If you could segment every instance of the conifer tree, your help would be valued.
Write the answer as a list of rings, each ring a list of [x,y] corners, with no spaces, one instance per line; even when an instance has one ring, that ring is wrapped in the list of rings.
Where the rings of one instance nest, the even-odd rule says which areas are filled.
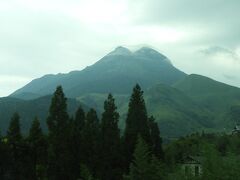
[[[69,117],[67,111],[67,99],[64,94],[61,86],[58,86],[52,98],[50,107],[49,111],[49,115],[47,119],[47,121],[49,132],[49,138],[52,140],[57,140],[52,137],[55,137],[61,134],[61,131],[67,128],[68,127]]]
[[[132,154],[134,150],[138,135],[140,135],[144,140],[147,144],[151,144],[150,133],[148,119],[147,112],[144,99],[143,96],[143,92],[138,84],[133,88],[133,92],[130,99],[128,112],[126,121],[126,125],[124,135],[124,146],[125,150],[126,166],[128,166],[128,164],[132,159]]]
[[[22,160],[22,145],[23,141],[21,133],[20,124],[20,117],[18,113],[14,113],[11,119],[8,130],[7,131],[7,143],[9,147],[11,159],[11,168],[10,173],[12,178],[15,179],[22,179],[22,165],[23,167]]]
[[[47,158],[46,160],[47,154],[47,150],[46,152],[47,147],[47,143],[41,129],[40,124],[40,123],[37,117],[33,120],[29,133],[28,140],[28,142],[30,150],[31,164],[32,170],[31,179],[43,179],[46,175],[46,164]]]
[[[18,113],[14,113],[11,119],[9,127],[7,133],[8,143],[10,144],[14,144],[19,143],[22,139],[22,137],[20,127],[20,117]]]
[[[124,177],[125,180],[157,180],[162,179],[161,170],[161,166],[158,160],[152,155],[149,147],[147,143],[139,136],[138,138],[136,147],[134,151],[133,157],[133,161],[130,166],[130,170],[129,175]]]
[[[112,95],[110,94],[109,94],[107,99],[104,103],[104,111],[102,115],[101,128],[101,157],[102,155],[101,162],[101,169],[102,176],[101,174],[101,179],[108,179],[115,180],[120,179],[121,175],[121,154],[120,149],[121,145],[120,140],[120,131],[118,127],[119,115],[117,111],[117,107],[115,105],[115,101]]]
[[[133,155],[134,159],[130,166],[130,178],[131,180],[136,179],[142,180],[149,179],[150,168],[149,165],[151,156],[150,151],[148,146],[140,136],[139,136],[135,150]]]
[[[154,117],[152,115],[149,119],[150,135],[151,139],[151,143],[152,151],[155,156],[160,159],[163,159],[164,157],[164,153],[162,147],[162,140],[160,136],[160,131],[158,125],[155,121]]]
[[[81,132],[85,124],[85,113],[81,106],[77,109],[75,116],[74,123],[74,127],[78,130],[76,131]]]
[[[67,111],[67,99],[64,94],[61,86],[58,86],[52,98],[52,99],[47,120],[48,127],[49,131],[49,144],[48,155],[49,153],[48,175],[50,179],[69,179],[71,178],[73,174],[71,172],[71,158],[70,160],[71,154],[69,149],[70,137],[70,128],[69,117]]]
[[[84,146],[82,148],[82,153],[84,158],[82,163],[86,165],[94,176],[96,176],[99,172],[99,165],[100,161],[99,158],[100,134],[99,119],[98,119],[96,111],[94,109],[90,109],[86,116],[86,120],[85,125],[82,132],[82,142]]]
[[[93,176],[91,172],[89,171],[88,167],[83,164],[81,164],[81,169],[80,173],[83,180],[96,180]]]
[[[82,131],[84,127],[85,123],[85,113],[81,106],[77,109],[75,116],[75,117],[73,120],[71,130],[71,152],[73,157],[72,167],[75,178],[76,179],[80,177],[80,167],[83,160],[84,159],[82,151],[84,144],[83,146],[82,139]]]
[[[6,179],[7,176],[9,172],[10,166],[11,168],[10,159],[9,148],[7,146],[5,139],[1,134],[1,131],[0,134],[0,179]]]

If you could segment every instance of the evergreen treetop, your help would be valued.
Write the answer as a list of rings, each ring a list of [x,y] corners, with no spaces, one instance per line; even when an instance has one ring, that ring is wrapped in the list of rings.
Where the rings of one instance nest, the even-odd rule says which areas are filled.
[[[125,152],[126,162],[130,162],[132,159],[132,153],[133,153],[138,136],[139,135],[143,138],[146,143],[150,145],[151,144],[150,133],[147,112],[144,99],[143,96],[143,92],[138,84],[133,88],[133,91],[130,99],[128,112],[126,121],[126,125],[123,138],[124,140]]]
[[[110,94],[109,94],[107,99],[104,103],[104,111],[102,115],[101,128],[101,179],[107,179],[116,180],[121,179],[122,173],[121,168],[122,164],[121,153],[120,147],[121,149],[120,132],[118,125],[119,115],[117,111],[117,107],[115,105],[115,101],[112,95]]]
[[[9,127],[7,133],[8,143],[14,143],[20,141],[22,138],[20,126],[20,117],[18,113],[16,113],[18,112],[14,113],[11,119]]]
[[[79,131],[81,131],[83,128],[85,124],[85,113],[81,106],[80,105],[76,112],[74,122],[74,128],[75,128]]]
[[[67,128],[69,117],[67,111],[67,99],[64,94],[61,86],[58,86],[52,98],[51,104],[49,110],[49,115],[47,119],[47,122],[50,135],[52,134],[50,133],[57,134],[55,133],[59,134],[63,129]]]

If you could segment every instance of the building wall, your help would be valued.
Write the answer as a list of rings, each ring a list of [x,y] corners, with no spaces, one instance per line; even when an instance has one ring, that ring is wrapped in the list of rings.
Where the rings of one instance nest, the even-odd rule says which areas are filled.
[[[200,164],[184,164],[182,165],[182,169],[185,173],[186,174],[191,174],[195,176],[200,176],[202,173],[202,168]]]

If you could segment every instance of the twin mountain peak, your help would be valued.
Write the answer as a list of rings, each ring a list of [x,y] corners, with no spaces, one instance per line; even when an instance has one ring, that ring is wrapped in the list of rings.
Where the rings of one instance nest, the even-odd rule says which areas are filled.
[[[134,85],[138,82],[144,91],[158,84],[163,84],[174,87],[176,84],[185,90],[194,87],[200,87],[194,90],[195,91],[214,89],[217,91],[225,89],[221,87],[230,87],[228,86],[205,77],[197,75],[188,75],[175,67],[172,64],[168,58],[154,49],[147,47],[143,47],[135,51],[131,51],[127,48],[120,46],[105,56],[94,64],[80,71],[73,71],[66,74],[46,75],[32,81],[23,87],[17,90],[9,96],[26,100],[33,99],[47,95],[49,95],[53,93],[58,85],[62,85],[66,96],[72,98],[77,98],[83,95],[93,93],[104,94],[108,93],[119,94],[130,94]],[[206,89],[202,87],[215,87]]]
[[[32,99],[26,95],[31,93],[31,97],[35,94],[37,98],[45,95],[52,94],[58,85],[62,85],[67,96],[70,97],[75,98],[83,94],[90,93],[108,93],[110,92],[120,94],[127,94],[131,92],[133,86],[138,82],[144,90],[145,89],[150,87],[157,83],[163,83],[169,85],[171,85],[185,77],[186,74],[174,67],[168,58],[152,48],[147,47],[143,47],[133,52],[126,48],[121,46],[119,46],[113,51],[109,53],[93,65],[86,68],[80,71],[73,71],[67,74],[47,75],[34,80],[22,88],[9,95],[14,97]]]
[[[117,46],[119,47],[116,47],[113,51],[108,54],[109,55],[144,55],[142,56],[146,55],[150,55],[153,54],[157,55],[161,55],[161,56],[166,58],[166,57],[162,55],[162,54],[155,50],[149,47],[143,47],[135,51],[132,51],[127,48],[122,46]]]
[[[80,104],[95,108],[98,112],[102,112],[102,105],[108,93],[113,93],[121,116],[120,126],[124,124],[124,118],[127,112],[127,106],[132,89],[137,82],[145,92],[144,96],[149,114],[154,116],[160,125],[160,129],[163,136],[172,137],[176,137],[205,129],[216,130],[232,127],[235,122],[231,120],[225,120],[231,112],[232,107],[240,104],[240,89],[218,82],[206,77],[198,75],[188,75],[173,66],[167,57],[153,49],[144,47],[136,51],[132,51],[123,47],[117,47],[116,49],[105,56],[94,64],[80,71],[73,71],[67,74],[47,75],[34,80],[15,92],[9,97],[0,99],[0,116],[4,122],[0,128],[3,133],[7,128],[10,117],[17,110],[22,117],[23,128],[28,129],[31,121],[35,115],[39,116],[46,130],[45,120],[47,116],[47,112],[51,100],[51,96],[46,96],[53,93],[58,85],[62,85],[64,92],[68,98],[69,112],[72,116]]]
[[[158,59],[162,61],[164,61],[171,64],[170,60],[165,56],[157,51],[149,47],[143,47],[133,52],[134,51],[131,51],[127,48],[122,46],[118,46],[114,51],[110,52],[107,56],[126,56],[142,58],[151,58]]]

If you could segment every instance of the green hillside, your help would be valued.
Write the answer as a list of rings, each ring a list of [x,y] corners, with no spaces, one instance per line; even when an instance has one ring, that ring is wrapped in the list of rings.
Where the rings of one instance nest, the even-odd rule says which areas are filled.
[[[200,106],[183,93],[176,89],[167,85],[159,84],[147,90],[144,94],[144,96],[149,114],[154,116],[159,124],[163,136],[168,136],[175,137],[186,134],[196,131],[200,131],[203,129],[214,128],[215,126],[212,121],[213,118],[210,112]],[[97,108],[98,112],[102,112],[103,103],[107,96],[107,94],[88,94],[78,97],[77,99],[90,107]],[[116,99],[116,103],[118,107],[118,110],[121,116],[120,122],[120,126],[123,130],[127,111],[128,107],[129,95],[124,95],[114,94],[114,98]]]
[[[76,109],[76,102],[85,104],[89,107],[95,108],[100,116],[103,111],[103,105],[108,93],[113,93],[121,118],[119,124],[121,129],[124,128],[130,93],[137,82],[145,92],[144,96],[149,114],[155,116],[164,137],[176,137],[188,134],[192,132],[205,130],[208,131],[230,131],[236,123],[240,121],[236,119],[234,114],[236,108],[240,103],[240,89],[223,83],[218,82],[209,78],[195,74],[187,75],[173,66],[169,59],[165,56],[153,49],[144,47],[134,52],[122,47],[118,47],[108,54],[91,66],[87,67],[81,71],[73,71],[67,74],[47,75],[34,80],[22,88],[14,92],[10,97],[0,99],[0,111],[1,129],[5,131],[11,115],[17,110],[23,118],[23,126],[26,130],[35,114],[45,121],[48,106],[50,102],[50,98],[40,97],[52,93],[58,85],[62,85],[65,95],[70,98],[73,98],[69,107],[69,111],[74,112]]]
[[[226,113],[232,108],[230,107],[240,104],[240,89],[211,79],[203,76],[192,74],[172,86],[180,90],[193,99],[194,101],[210,111],[214,114],[216,122],[224,128],[228,128],[228,123],[230,123],[230,127],[232,122],[227,122],[228,118],[226,117]]]
[[[27,133],[31,124],[32,120],[37,116],[39,118],[44,131],[48,130],[47,129],[46,124],[46,118],[48,114],[48,110],[51,102],[51,97],[53,96],[45,96],[40,98],[32,100],[22,100],[10,97],[0,98],[0,132],[5,133],[7,129],[12,115],[16,112],[18,112],[21,117],[21,127],[24,133]],[[80,103],[73,99],[68,99],[68,110],[71,115],[73,115],[77,109],[80,104],[82,105],[84,109],[88,109],[89,108],[81,103]]]
[[[172,86],[164,84],[156,84],[145,90],[144,96],[149,114],[154,116],[159,125],[161,132],[164,137],[171,138],[177,137],[188,134],[192,132],[205,130],[206,131],[230,131],[236,123],[240,121],[235,118],[236,107],[240,104],[240,89],[218,82],[206,77],[198,75],[190,75]],[[0,99],[0,106],[1,128],[3,132],[6,130],[11,115],[16,111],[18,111],[22,117],[22,125],[23,129],[27,129],[34,116],[38,115],[43,123],[43,127],[45,127],[45,120],[50,100],[50,96],[43,97],[33,100],[21,100],[9,97]],[[97,110],[99,117],[103,111],[103,105],[104,101],[107,97],[107,93],[86,93],[76,97],[77,101],[72,99],[69,100],[69,110],[72,114],[76,109],[79,102]],[[119,112],[121,116],[119,124],[121,129],[124,128],[130,93],[121,94],[114,92],[113,93]]]
[[[163,135],[169,135],[175,137],[182,135],[188,134],[191,132],[200,131],[204,129],[213,128],[217,126],[213,122],[213,118],[211,113],[206,109],[196,103],[190,98],[186,95],[180,91],[167,85],[159,84],[150,89],[145,93],[145,97],[148,110],[150,114],[154,116],[159,123],[161,131]]]

